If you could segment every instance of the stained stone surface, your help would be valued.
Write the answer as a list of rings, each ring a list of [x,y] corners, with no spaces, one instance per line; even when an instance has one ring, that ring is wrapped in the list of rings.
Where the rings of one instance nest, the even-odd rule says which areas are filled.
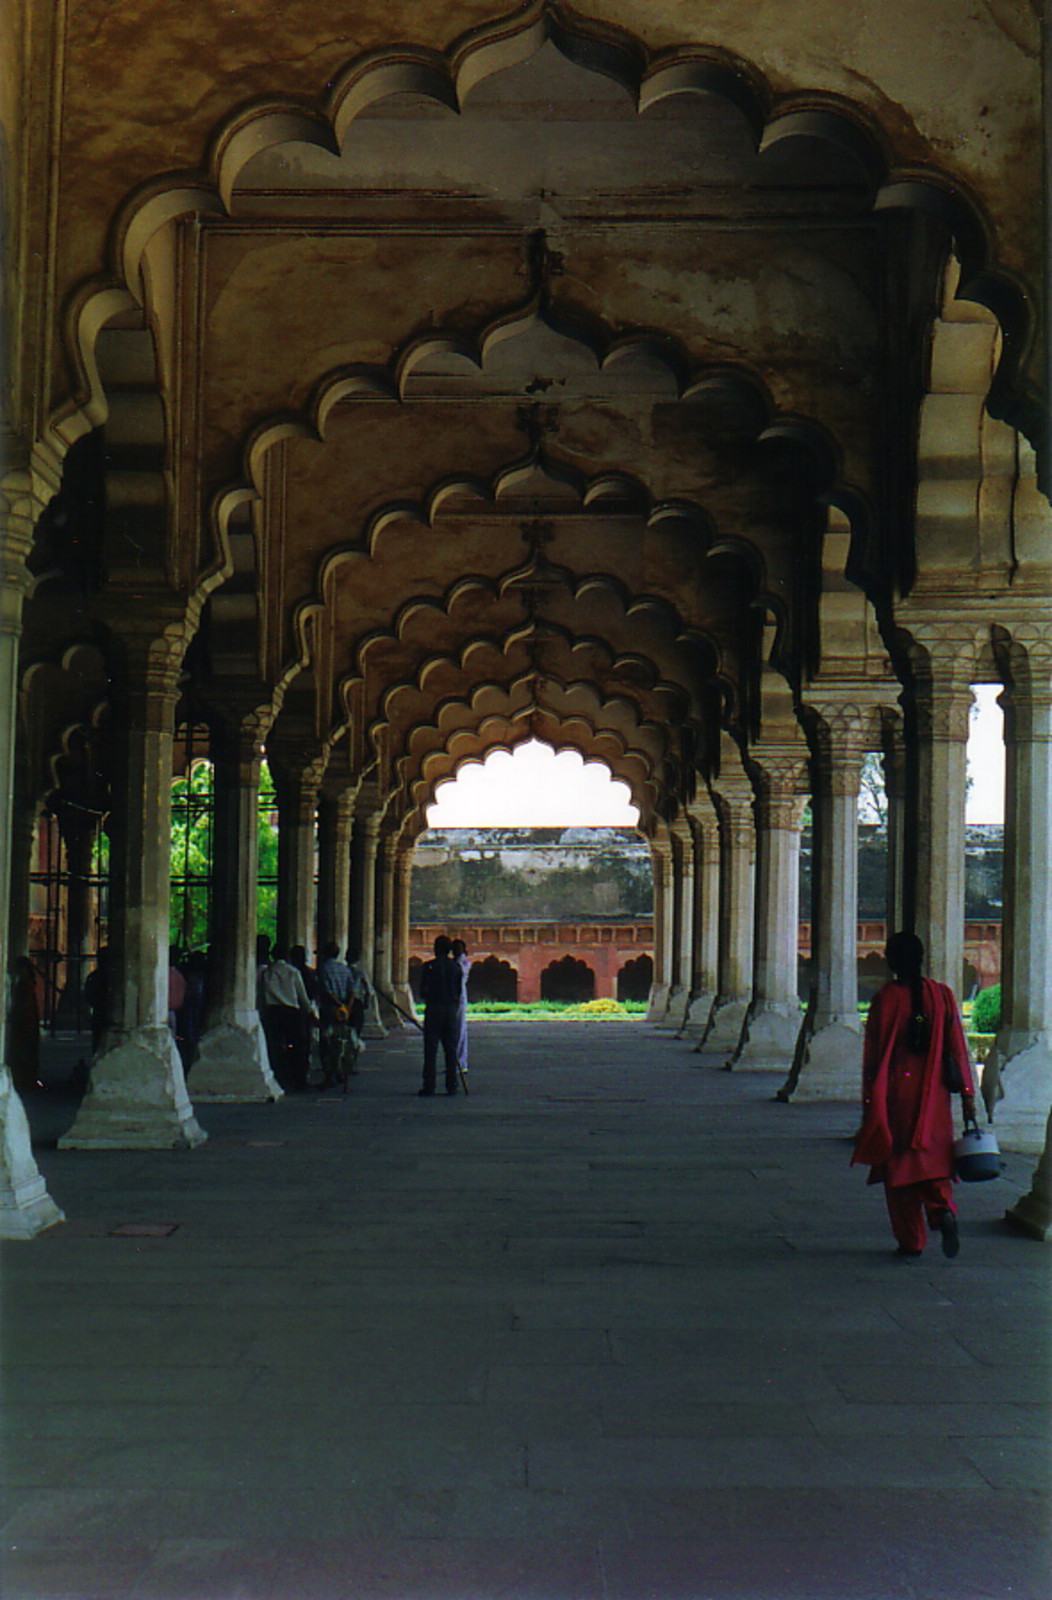
[[[80,1151],[51,1147],[70,1108],[56,1093],[29,1107],[42,1173],[69,1221],[4,1252],[6,1482],[2,1547],[4,1600],[806,1600],[1038,1600],[1049,1592],[1049,1251],[1005,1227],[1002,1212],[1030,1186],[1030,1163],[1010,1154],[1003,1179],[961,1191],[961,1256],[896,1259],[879,1195],[848,1164],[853,1106],[774,1102],[781,1074],[725,1074],[683,1042],[633,1024],[478,1024],[473,1027],[471,1095],[420,1101],[418,1035],[371,1041],[351,1092],[289,1096],[276,1105],[201,1105],[208,1142],[194,1151]]]

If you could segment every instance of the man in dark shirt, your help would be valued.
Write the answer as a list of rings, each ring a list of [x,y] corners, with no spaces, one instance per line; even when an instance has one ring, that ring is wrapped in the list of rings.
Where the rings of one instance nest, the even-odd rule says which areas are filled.
[[[444,1057],[446,1094],[453,1095],[457,1090],[458,1005],[464,982],[463,970],[451,956],[451,939],[441,934],[434,941],[434,959],[423,965],[421,981],[421,995],[424,1005],[424,1059],[422,1097],[435,1094],[438,1046],[441,1041]]]

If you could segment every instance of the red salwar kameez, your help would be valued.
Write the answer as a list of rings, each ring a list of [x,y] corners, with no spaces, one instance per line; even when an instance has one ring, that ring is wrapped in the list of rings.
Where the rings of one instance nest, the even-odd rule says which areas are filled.
[[[955,997],[949,987],[925,978],[923,982],[923,1007],[929,1021],[927,1050],[917,1053],[906,1044],[906,1027],[913,1010],[909,983],[892,980],[877,993],[870,1010],[864,1041],[863,1066],[863,1121],[851,1162],[871,1164],[869,1183],[883,1182],[892,1231],[903,1253],[920,1254],[928,1240],[925,1221],[937,1229],[944,1214],[956,1210],[953,1201],[953,1143],[955,1137],[951,1094],[944,1083],[944,1058],[948,1053],[957,1060],[965,1094],[975,1094],[971,1068]]]

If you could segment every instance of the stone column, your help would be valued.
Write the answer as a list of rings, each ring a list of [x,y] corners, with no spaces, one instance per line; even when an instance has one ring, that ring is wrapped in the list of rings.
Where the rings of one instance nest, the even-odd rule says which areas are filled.
[[[18,687],[18,648],[21,635],[23,603],[31,579],[25,561],[31,547],[34,507],[29,485],[13,474],[3,484],[4,517],[0,527],[0,751],[8,752],[8,759],[0,759],[0,909],[0,976],[7,971],[9,958],[6,908],[9,904],[11,871],[13,753],[16,742]],[[48,1193],[32,1152],[30,1132],[23,1104],[15,1090],[5,1060],[6,1007],[0,1006],[0,1238],[28,1239],[65,1218]]]
[[[645,1020],[652,1025],[660,1025],[664,1020],[667,1011],[672,978],[672,962],[674,931],[671,848],[669,841],[652,839],[651,844],[653,879],[654,940],[653,961],[653,977]]]
[[[276,942],[288,949],[299,944],[306,948],[309,962],[313,950],[315,921],[315,819],[318,789],[317,778],[312,770],[302,771],[286,768],[276,773],[271,763],[278,809],[278,865]]]
[[[718,988],[719,958],[719,886],[720,854],[718,818],[708,795],[688,807],[694,855],[692,955],[690,993],[687,1012],[681,1031],[682,1037],[697,1038],[704,1036]]]
[[[115,697],[114,712],[119,742],[115,770],[120,775],[110,816],[109,942],[111,979],[110,1026],[92,1070],[91,1087],[70,1130],[59,1140],[60,1148],[167,1148],[196,1146],[207,1137],[196,1122],[186,1089],[182,1063],[167,1024],[170,840],[173,727],[178,661],[170,658],[167,644],[134,638],[125,641],[125,680]]]
[[[887,807],[887,877],[886,918],[888,935],[908,927],[912,917],[910,906],[913,893],[912,884],[907,889],[908,767],[902,712],[885,710],[882,719],[882,742],[884,782]]]
[[[661,1026],[681,1030],[685,1022],[690,999],[693,958],[694,904],[694,863],[693,842],[688,822],[684,818],[671,825],[672,907],[673,929],[671,980],[668,1003]]]
[[[813,977],[809,1011],[782,1098],[858,1100],[861,1081],[862,1038],[858,1007],[857,939],[858,912],[858,804],[868,721],[853,708],[823,706],[815,715],[812,947]]]
[[[267,1101],[280,1099],[283,1092],[272,1073],[256,1001],[256,943],[258,900],[258,806],[263,730],[259,717],[253,715],[228,726],[218,725],[211,740],[215,771],[213,881],[208,1004],[206,1023],[192,1068],[193,1095],[197,1101]]]
[[[392,993],[399,1006],[412,1017],[416,1017],[416,1008],[408,977],[409,965],[410,904],[413,858],[413,845],[402,842],[395,858],[392,948]]]
[[[1006,716],[1005,896],[1002,941],[1002,1025],[984,1071],[983,1092],[1000,1137],[1008,1147],[1036,1153],[1042,1149],[1052,1092],[1052,623],[1013,627],[1011,645],[1002,652],[1011,681],[1002,698]]]
[[[376,917],[373,982],[377,992],[381,1021],[386,1029],[401,1028],[401,1021],[393,1004],[393,948],[395,905],[395,880],[397,849],[397,834],[385,830],[379,838],[376,861]]]
[[[16,781],[12,806],[11,829],[10,885],[6,907],[9,959],[28,954],[28,942],[31,892],[30,882],[41,807],[25,794],[23,786]]]
[[[707,1031],[695,1049],[728,1057],[737,1049],[752,995],[753,983],[756,833],[752,788],[743,774],[734,778],[725,772],[710,786],[718,819],[720,850],[720,890],[718,988]]]
[[[731,1063],[735,1070],[768,1070],[791,1067],[802,1020],[798,988],[800,834],[807,801],[806,765],[800,758],[762,756],[757,757],[758,791],[756,806],[758,870],[756,886],[757,904],[756,938],[753,992],[739,1044]]]
[[[951,986],[960,998],[964,959],[965,821],[967,773],[966,751],[975,661],[974,630],[933,623],[911,631],[923,649],[913,649],[917,735],[917,793],[911,871],[914,888],[915,930],[926,946],[928,975]]]
[[[371,980],[374,976],[376,967],[376,872],[381,818],[380,814],[357,812],[354,819],[351,842],[350,922],[349,947],[358,950],[361,965]],[[366,1019],[364,1037],[384,1037],[386,1032],[375,1003]]]
[[[352,787],[337,795],[331,794],[320,796],[318,808],[318,944],[319,953],[330,940],[338,945],[342,955],[346,950],[348,939],[348,903],[350,879],[350,857],[355,791]]]

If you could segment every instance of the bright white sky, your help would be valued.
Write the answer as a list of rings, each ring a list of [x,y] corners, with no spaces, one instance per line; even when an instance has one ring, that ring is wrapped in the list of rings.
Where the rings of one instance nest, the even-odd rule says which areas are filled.
[[[1003,823],[1005,758],[1004,753],[1003,714],[996,701],[1001,690],[999,685],[975,685],[974,689],[975,703],[971,715],[968,748],[968,774],[972,781],[966,808],[966,820],[970,823]]]
[[[462,767],[457,778],[439,785],[436,803],[428,809],[428,826],[438,828],[498,826],[636,826],[639,814],[630,801],[628,786],[614,780],[602,763],[585,763],[575,751],[558,752],[534,740],[516,748],[515,752],[495,751],[480,765],[475,763]],[[1004,779],[1003,715],[996,703],[999,686],[975,686],[976,706],[972,714],[968,750],[969,775],[973,781],[966,806],[969,823],[1003,821]]]
[[[613,779],[607,766],[597,762],[585,763],[577,751],[556,751],[533,739],[517,747],[513,754],[496,750],[482,763],[463,766],[455,780],[438,785],[436,803],[427,810],[428,826],[436,828],[487,826],[636,826],[639,812],[631,803],[628,786]]]

